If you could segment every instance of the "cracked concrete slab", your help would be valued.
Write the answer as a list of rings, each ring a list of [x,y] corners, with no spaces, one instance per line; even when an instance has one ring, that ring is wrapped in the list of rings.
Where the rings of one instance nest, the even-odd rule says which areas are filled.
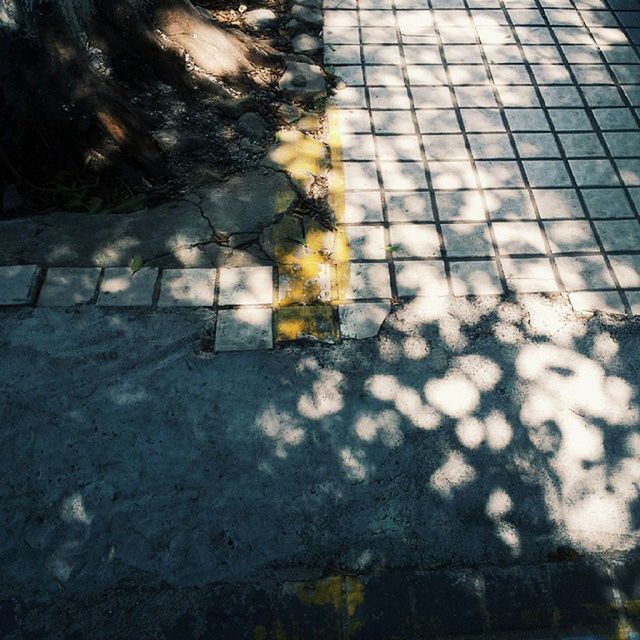
[[[0,220],[0,234],[3,239],[0,249],[0,263],[9,263],[17,251],[22,261],[49,266],[127,266],[136,255],[150,260],[157,256],[171,256],[174,265],[165,264],[161,266],[186,266],[180,258],[180,252],[200,243],[212,241],[212,233],[207,221],[203,219],[197,206],[184,200],[129,214],[94,214],[65,212],[51,213],[22,220]],[[36,224],[37,233],[29,233]]]
[[[285,212],[295,201],[298,196],[285,172],[263,168],[235,176],[224,182],[211,187],[201,188],[187,198],[198,204],[213,230],[219,234],[228,235],[258,232],[275,221],[276,217]]]

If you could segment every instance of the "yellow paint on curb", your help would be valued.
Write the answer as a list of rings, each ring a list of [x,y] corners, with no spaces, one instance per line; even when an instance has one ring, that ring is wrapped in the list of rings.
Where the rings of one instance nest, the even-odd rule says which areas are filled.
[[[293,341],[305,338],[334,342],[339,339],[339,329],[335,320],[334,305],[340,300],[341,292],[346,291],[350,275],[350,251],[347,234],[339,223],[336,231],[326,229],[316,222],[310,222],[305,230],[304,239],[300,237],[299,219],[290,215],[284,217],[273,229],[274,250],[279,272],[281,287],[279,305],[276,311],[275,337],[277,342]],[[304,183],[310,174],[320,172],[324,151],[322,144],[297,131],[280,133],[278,142],[270,157],[283,166],[299,181]],[[330,199],[337,223],[343,222],[345,208],[344,175],[339,123],[339,111],[335,108],[328,108],[330,162],[332,170],[330,177]],[[321,154],[318,145],[322,147]]]
[[[340,611],[342,600],[342,578],[339,576],[331,576],[315,582],[303,583],[296,585],[295,590],[300,599],[306,604],[322,606],[322,605],[329,604],[334,607],[336,611]]]
[[[334,317],[332,305],[326,304],[317,304],[308,306],[294,306],[282,307],[277,310],[276,335],[276,342],[282,342],[293,341],[307,338],[308,339],[319,340],[327,342],[335,342],[340,338]]]

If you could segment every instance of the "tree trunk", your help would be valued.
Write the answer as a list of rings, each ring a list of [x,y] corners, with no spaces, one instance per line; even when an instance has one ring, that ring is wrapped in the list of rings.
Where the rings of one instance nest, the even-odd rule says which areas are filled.
[[[122,153],[152,175],[163,175],[162,157],[149,134],[145,115],[133,106],[123,78],[144,77],[147,82],[159,81],[184,87],[202,87],[221,93],[251,84],[249,74],[256,65],[273,64],[274,52],[244,35],[221,27],[204,18],[189,0],[4,0],[0,5],[0,165],[4,164],[4,171],[19,175],[20,155],[34,140],[39,140],[43,149],[58,155],[62,167],[72,157],[99,167],[108,166]]]

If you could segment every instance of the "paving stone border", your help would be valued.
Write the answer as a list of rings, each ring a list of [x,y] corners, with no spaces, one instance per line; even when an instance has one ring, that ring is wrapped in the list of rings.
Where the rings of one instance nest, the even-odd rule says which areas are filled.
[[[337,281],[337,296],[306,305],[287,305],[281,294],[284,280],[277,267],[159,269],[146,266],[135,272],[125,267],[61,267],[41,268],[35,265],[0,266],[0,308],[28,306],[78,310],[89,304],[115,310],[137,309],[164,312],[197,308],[216,309],[215,351],[236,351],[273,348],[274,344],[292,341],[287,326],[303,323],[305,332],[292,332],[300,338],[334,343],[340,339],[360,339],[375,336],[395,303],[416,297],[409,289],[399,296],[393,296],[387,264],[381,263],[342,263],[333,268],[332,281]],[[422,295],[427,298],[452,297],[446,288],[438,285],[437,270],[432,264],[414,266],[406,276],[407,281],[423,283]],[[604,306],[602,296],[616,294],[612,292],[578,292],[568,296],[575,311],[622,313],[614,298]],[[397,272],[397,283],[405,282],[405,273],[401,267]],[[468,292],[462,287],[458,293],[465,296]],[[329,281],[327,290],[335,289]]]

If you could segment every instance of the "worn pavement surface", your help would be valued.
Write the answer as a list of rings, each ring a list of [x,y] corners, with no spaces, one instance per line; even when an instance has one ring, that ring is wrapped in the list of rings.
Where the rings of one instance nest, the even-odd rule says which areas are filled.
[[[576,316],[563,298],[526,297],[510,300],[496,298],[414,301],[392,312],[378,337],[335,345],[293,346],[269,352],[208,354],[205,347],[213,311],[4,309],[0,324],[1,499],[0,504],[0,637],[9,638],[401,638],[505,630],[525,638],[525,629],[539,629],[534,638],[568,636],[575,625],[597,625],[612,633],[630,629],[638,619],[639,565],[635,560],[640,516],[637,487],[640,479],[639,326],[634,321]]]

